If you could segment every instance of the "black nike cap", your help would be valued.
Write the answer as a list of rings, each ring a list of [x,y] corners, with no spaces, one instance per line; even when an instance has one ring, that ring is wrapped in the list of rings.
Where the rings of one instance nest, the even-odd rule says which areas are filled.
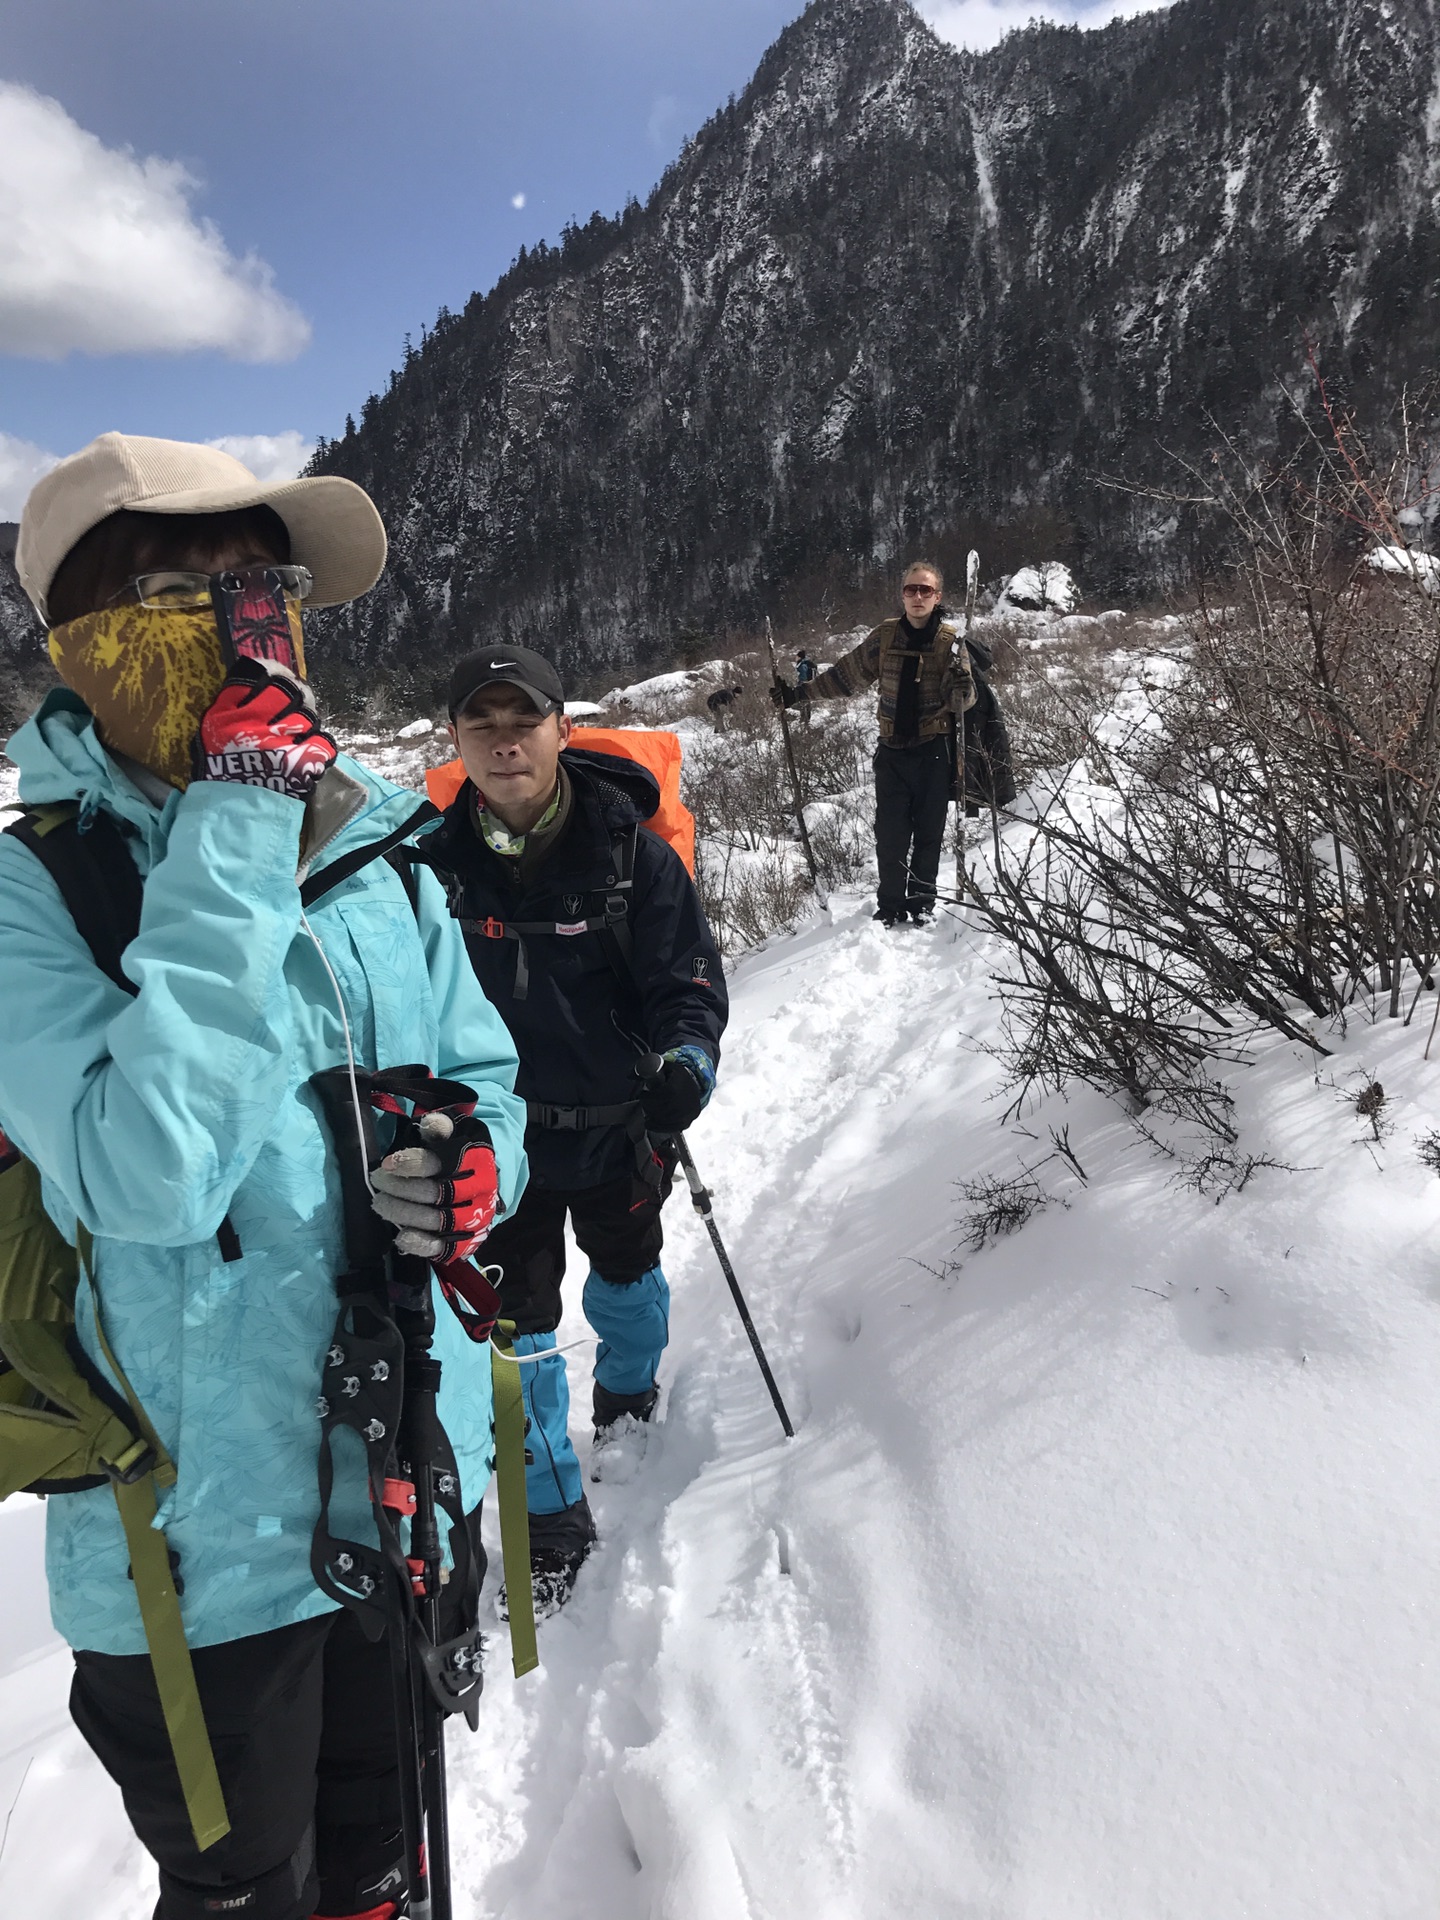
[[[553,665],[537,652],[523,647],[495,647],[469,656],[457,664],[451,676],[448,698],[448,709],[452,720],[482,688],[497,683],[514,685],[523,691],[542,715],[563,710],[564,694],[560,679]]]

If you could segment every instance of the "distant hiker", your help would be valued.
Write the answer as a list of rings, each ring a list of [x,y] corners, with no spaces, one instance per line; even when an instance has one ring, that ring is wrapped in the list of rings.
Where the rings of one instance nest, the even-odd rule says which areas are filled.
[[[397,1737],[388,1648],[315,1583],[310,1551],[320,1512],[317,1401],[348,1264],[338,1154],[309,1081],[318,1070],[420,1062],[473,1088],[489,1138],[457,1163],[471,1198],[435,1206],[436,1230],[457,1258],[479,1244],[495,1207],[516,1204],[525,1173],[513,1045],[475,980],[439,885],[423,875],[414,907],[382,855],[416,815],[415,797],[338,755],[302,679],[301,608],[349,603],[375,584],[387,552],[380,519],[361,488],[333,476],[263,485],[232,457],[208,447],[108,433],[42,477],[26,501],[15,562],[63,682],[9,742],[25,813],[0,841],[0,1120],[10,1143],[0,1184],[38,1170],[49,1220],[82,1255],[75,1306],[84,1365],[143,1435],[130,1474],[47,1499],[47,1560],[53,1622],[76,1651],[70,1710],[159,1868],[158,1920],[233,1912],[268,1920],[399,1913],[405,1882]],[[455,1450],[465,1513],[478,1510],[493,1454],[489,1361],[442,1308],[434,1345],[445,1371],[439,1410]],[[332,1526],[375,1538],[363,1445],[335,1451]],[[440,1607],[458,1635],[467,1582],[455,1579]],[[196,1710],[168,1731],[161,1703],[179,1689]],[[202,1815],[212,1752],[224,1807]]]
[[[963,714],[976,699],[968,652],[959,630],[942,619],[943,574],[934,563],[919,560],[906,568],[901,584],[902,615],[879,624],[860,645],[802,687],[776,681],[774,697],[788,707],[811,700],[848,697],[879,681],[879,741],[874,758],[876,789],[875,835],[879,874],[876,919],[888,926],[930,919],[934,910],[936,882],[952,785],[949,733],[951,714]]]
[[[479,979],[508,1026],[521,1060],[516,1087],[527,1100],[530,1182],[519,1208],[493,1231],[485,1255],[503,1267],[502,1312],[517,1325],[516,1352],[554,1356],[521,1368],[533,1463],[528,1470],[532,1557],[540,1604],[563,1605],[597,1534],[570,1434],[565,1361],[553,1348],[562,1310],[566,1217],[591,1265],[581,1302],[598,1339],[593,1392],[596,1479],[641,1445],[657,1399],[656,1372],[668,1339],[669,1289],[661,1264],[661,1214],[676,1163],[668,1136],[693,1122],[711,1095],[728,1006],[721,961],[695,889],[678,854],[640,824],[656,812],[660,789],[649,771],[616,755],[571,749],[562,686],[554,667],[537,652],[509,646],[476,653],[454,669],[449,692],[450,725],[468,777],[440,827],[421,842],[422,855],[444,879]],[[656,1084],[640,1089],[637,1060],[651,1048],[666,1061]]]
[[[796,687],[802,692],[815,680],[817,670],[815,664],[803,647],[795,656]],[[808,700],[801,700],[801,717],[806,726],[811,725],[812,709]]]
[[[743,688],[739,686],[717,689],[708,696],[706,702],[707,709],[712,716],[717,731],[727,731],[730,718],[730,709],[743,692]]]

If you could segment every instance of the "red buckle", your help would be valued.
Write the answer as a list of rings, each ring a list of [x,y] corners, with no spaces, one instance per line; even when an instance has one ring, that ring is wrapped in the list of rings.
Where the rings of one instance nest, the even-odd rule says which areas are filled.
[[[426,1598],[427,1588],[425,1564],[421,1559],[409,1558],[407,1564],[410,1570],[412,1590],[416,1597]]]
[[[486,938],[496,940],[505,938],[506,928],[504,921],[488,915],[485,920],[476,923],[476,930]]]
[[[416,1510],[416,1494],[413,1482],[406,1479],[388,1477],[383,1481],[381,1505],[403,1517],[413,1516]]]

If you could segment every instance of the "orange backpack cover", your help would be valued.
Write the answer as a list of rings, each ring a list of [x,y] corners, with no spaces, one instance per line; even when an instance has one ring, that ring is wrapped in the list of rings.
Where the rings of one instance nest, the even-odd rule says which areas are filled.
[[[612,754],[639,764],[652,774],[661,789],[658,811],[642,824],[672,846],[694,877],[695,820],[680,798],[681,742],[676,734],[666,731],[575,726],[569,741],[570,748]],[[459,758],[426,772],[426,789],[431,802],[443,811],[454,801],[466,777]]]

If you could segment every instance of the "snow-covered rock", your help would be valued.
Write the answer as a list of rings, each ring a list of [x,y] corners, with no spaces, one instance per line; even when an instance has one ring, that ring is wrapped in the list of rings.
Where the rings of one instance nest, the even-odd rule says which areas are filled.
[[[1070,569],[1061,562],[1049,561],[1023,567],[1009,577],[993,610],[999,614],[1013,608],[1031,611],[1049,611],[1070,615],[1079,603],[1079,591]]]
[[[1409,578],[1429,597],[1440,597],[1440,557],[1416,548],[1393,544],[1381,544],[1366,554],[1366,564],[1372,571]]]
[[[418,718],[397,730],[396,737],[403,740],[418,739],[434,731],[435,722],[427,718]]]

